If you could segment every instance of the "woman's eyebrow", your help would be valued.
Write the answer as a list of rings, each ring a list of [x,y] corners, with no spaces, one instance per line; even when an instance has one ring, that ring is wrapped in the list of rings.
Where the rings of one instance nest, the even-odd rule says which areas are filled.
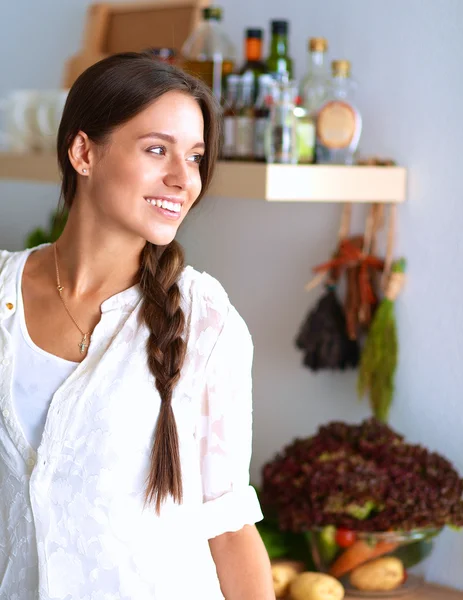
[[[178,140],[173,136],[169,134],[158,132],[150,132],[137,138],[140,139],[154,138],[163,140],[173,144],[176,144]],[[191,148],[200,148],[204,150],[205,146],[204,142],[198,142]]]

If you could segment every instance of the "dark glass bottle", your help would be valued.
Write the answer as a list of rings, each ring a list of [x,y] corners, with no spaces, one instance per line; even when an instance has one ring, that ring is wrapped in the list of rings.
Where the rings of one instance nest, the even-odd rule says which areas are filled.
[[[267,68],[265,63],[262,58],[263,30],[258,28],[251,28],[246,30],[245,47],[245,53],[246,59],[240,71],[240,75],[246,75],[247,79],[251,78],[253,87],[253,98],[256,99],[258,92],[258,87],[257,83],[259,75],[267,73]]]
[[[270,54],[267,60],[267,68],[268,72],[279,79],[282,75],[287,74],[289,79],[291,80],[293,76],[293,62],[289,54],[289,46],[288,39],[289,25],[288,21],[280,20],[275,20],[271,22],[271,28],[272,34],[270,48]]]

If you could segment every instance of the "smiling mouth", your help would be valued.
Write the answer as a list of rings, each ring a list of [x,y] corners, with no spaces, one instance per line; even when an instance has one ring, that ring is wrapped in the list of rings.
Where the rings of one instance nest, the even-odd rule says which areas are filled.
[[[158,199],[154,198],[145,198],[147,203],[162,209],[166,210],[175,214],[180,214],[181,210],[181,204],[165,200]]]

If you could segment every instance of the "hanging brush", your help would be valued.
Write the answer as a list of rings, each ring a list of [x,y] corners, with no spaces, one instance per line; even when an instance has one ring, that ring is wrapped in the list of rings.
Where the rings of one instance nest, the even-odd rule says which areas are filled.
[[[375,417],[380,421],[387,422],[394,393],[394,382],[398,359],[398,344],[397,329],[395,317],[395,301],[404,285],[406,264],[405,259],[399,259],[384,270],[387,280],[384,297],[377,308],[370,326],[361,355],[357,385],[358,395],[360,399],[368,396],[371,408]],[[388,239],[387,264],[391,262],[393,238],[393,227],[395,219],[395,206],[391,210]]]
[[[324,282],[325,292],[314,309],[310,310],[302,324],[295,341],[296,347],[304,352],[303,364],[311,370],[316,371],[323,369],[341,370],[357,367],[359,360],[359,348],[356,340],[350,340],[347,334],[345,313],[336,291],[340,271],[334,264],[330,267],[328,262],[326,268],[319,271],[317,276],[306,286],[306,290],[310,290],[317,285]],[[338,236],[338,248],[332,259],[335,263],[339,252],[340,244],[347,235],[350,227],[351,211],[351,204],[344,206],[341,224]]]

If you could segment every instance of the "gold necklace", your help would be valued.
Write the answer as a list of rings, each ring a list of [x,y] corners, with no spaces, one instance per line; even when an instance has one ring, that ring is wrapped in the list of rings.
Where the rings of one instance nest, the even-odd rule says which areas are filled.
[[[57,289],[60,298],[67,313],[82,335],[83,336],[81,341],[78,345],[80,349],[80,353],[84,354],[89,345],[88,341],[90,340],[90,332],[85,333],[80,327],[72,315],[62,295],[64,289],[61,285],[57,256],[57,247],[56,242],[53,244],[54,250],[55,263],[56,271],[57,285]]]

